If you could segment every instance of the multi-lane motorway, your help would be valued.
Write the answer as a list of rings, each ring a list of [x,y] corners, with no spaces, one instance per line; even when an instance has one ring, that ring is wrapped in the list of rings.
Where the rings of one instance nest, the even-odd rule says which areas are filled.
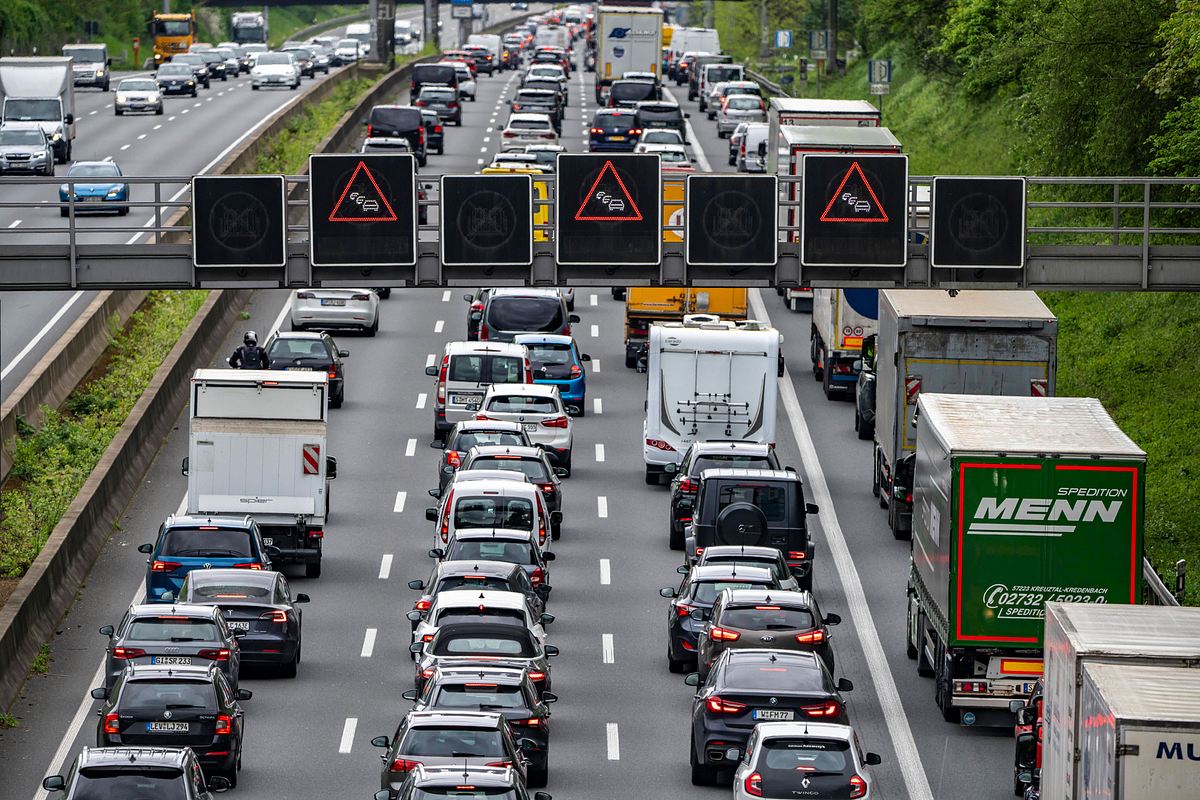
[[[331,413],[330,450],[339,460],[321,579],[294,583],[313,598],[304,615],[304,658],[297,680],[250,679],[244,771],[234,796],[288,800],[367,796],[378,788],[379,752],[368,744],[373,735],[390,734],[410,705],[399,696],[412,685],[407,612],[415,598],[405,583],[430,571],[426,489],[436,485],[436,451],[430,449],[432,381],[423,372],[447,342],[464,337],[466,308],[459,290],[396,291],[383,305],[378,338],[337,337],[348,350],[346,406]],[[553,570],[551,641],[563,651],[555,666],[549,790],[559,799],[725,797],[729,789],[697,789],[689,783],[686,742],[692,690],[667,669],[664,652],[667,603],[656,589],[678,583],[679,554],[668,550],[666,491],[643,484],[640,440],[646,377],[623,367],[622,305],[602,290],[578,290],[576,337],[590,361],[587,417],[575,421],[574,476],[564,483],[564,527]],[[809,316],[788,312],[772,292],[753,293],[753,316],[770,319],[784,335],[789,372],[781,381],[780,457],[803,473],[810,498],[822,507],[816,522],[816,587],[824,610],[843,615],[833,639],[839,674],[855,682],[848,709],[866,748],[884,756],[876,771],[878,798],[1011,797],[1012,731],[965,730],[945,723],[933,702],[933,683],[918,676],[904,652],[904,605],[909,546],[892,538],[870,491],[870,444],[854,438],[850,404],[827,402],[808,370]],[[140,597],[145,563],[135,546],[152,540],[162,518],[179,508],[186,487],[178,469],[187,445],[186,414],[165,446],[55,640],[49,676],[33,679],[15,709],[22,727],[0,732],[0,800],[40,800],[39,779],[60,769],[95,736],[95,704],[86,693],[96,683],[104,642],[95,629],[118,620],[129,602]],[[463,128],[448,129],[445,156],[433,156],[423,174],[475,172],[496,151],[516,73],[480,79],[478,102],[466,104]],[[692,140],[700,169],[726,170],[726,143],[682,91],[671,89],[691,114]],[[594,106],[587,74],[574,73],[562,144],[580,153]],[[285,292],[258,292],[245,327],[264,332],[282,320]],[[229,350],[240,338],[240,328],[229,335]]]

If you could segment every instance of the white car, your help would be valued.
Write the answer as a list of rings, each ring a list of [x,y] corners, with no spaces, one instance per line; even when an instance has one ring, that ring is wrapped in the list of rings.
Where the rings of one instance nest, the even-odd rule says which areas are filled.
[[[559,153],[566,152],[566,148],[558,144],[532,144],[523,146],[525,153],[534,155],[539,165],[551,171],[556,170],[557,156]]]
[[[536,638],[544,644],[546,640],[545,626],[554,621],[554,615],[545,613],[537,614],[530,608],[527,598],[522,593],[509,591],[456,589],[438,592],[427,612],[411,611],[406,615],[410,621],[417,623],[413,633],[413,642],[430,642],[442,624],[471,622],[479,618],[486,622],[504,620],[504,624],[523,626],[532,632]]]
[[[357,329],[373,337],[379,329],[379,298],[373,290],[362,288],[312,288],[295,291],[290,302],[289,317],[292,331],[312,329],[322,330],[335,329]]]
[[[565,468],[569,477],[571,470],[573,439],[573,422],[566,412],[557,386],[546,384],[492,384],[484,395],[477,418],[521,423],[532,444],[544,448],[554,464]]]
[[[526,79],[553,79],[565,84],[568,78],[564,70],[559,64],[534,64],[526,70]]]
[[[634,153],[645,154],[656,154],[660,156],[660,169],[686,170],[690,171],[694,170],[693,161],[687,154],[685,147],[680,144],[638,144],[635,149]]]
[[[337,63],[342,65],[356,62],[360,59],[362,52],[361,42],[356,39],[340,39],[334,46],[334,57]]]
[[[163,114],[163,100],[160,87],[154,78],[127,78],[119,82],[114,101],[114,109],[115,115],[120,116],[127,112],[145,112],[152,111],[157,115]]]
[[[502,138],[505,142],[533,143],[558,142],[558,135],[554,128],[550,117],[545,114],[520,112],[511,114],[507,123],[501,134]]]
[[[741,122],[767,122],[767,115],[764,101],[760,97],[753,95],[735,95],[726,96],[716,114],[718,137],[723,138],[731,134]]]
[[[257,53],[254,65],[250,72],[252,90],[257,90],[267,86],[288,87],[294,90],[300,86],[300,71],[290,55],[276,52]]]
[[[469,98],[473,103],[477,98],[477,84],[468,66],[464,63],[460,61],[437,62],[442,66],[450,66],[454,67],[458,84],[460,98]]]
[[[453,537],[466,530],[501,528],[525,532],[540,553],[549,549],[552,541],[552,531],[555,525],[561,524],[562,512],[549,510],[540,487],[527,481],[515,480],[511,471],[494,471],[509,473],[494,479],[470,480],[469,471],[456,473],[454,482],[448,485],[439,499],[439,506],[426,508],[426,519],[435,523],[435,548],[449,543]]]
[[[671,128],[649,128],[644,129],[638,140],[637,146],[645,144],[666,144],[683,146],[685,144],[683,136],[677,129]]]
[[[869,800],[876,796],[870,767],[882,763],[877,754],[864,751],[852,725],[815,722],[761,722],[755,725],[746,746],[747,756],[739,763],[733,779],[734,800],[791,800],[802,793],[828,797],[840,796]]]

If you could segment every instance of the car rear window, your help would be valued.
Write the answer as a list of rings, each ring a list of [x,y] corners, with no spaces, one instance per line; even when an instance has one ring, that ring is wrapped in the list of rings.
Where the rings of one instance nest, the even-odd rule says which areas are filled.
[[[229,558],[250,557],[254,555],[250,531],[215,528],[180,528],[170,528],[166,533],[159,554],[165,556]]]
[[[505,757],[501,732],[495,729],[427,727],[409,729],[400,750],[400,754],[435,757],[490,757],[501,758]]]
[[[769,561],[745,556],[722,556],[718,555],[710,558],[706,557],[704,561],[704,565],[719,564],[735,564],[765,569],[769,569],[776,577],[781,580],[787,577],[787,570],[779,564],[777,560],[773,559]]]
[[[272,587],[265,585],[251,585],[228,583],[213,583],[201,585],[192,585],[190,597],[215,600],[226,599],[249,600],[270,600],[273,593]]]
[[[515,790],[497,787],[485,787],[469,785],[458,785],[451,787],[415,788],[411,800],[442,800],[447,797],[456,800],[517,800]]]
[[[415,108],[387,108],[377,107],[372,110],[369,122],[374,127],[384,128],[392,130],[402,130],[415,129],[421,126],[421,119],[419,110]]]
[[[593,127],[597,127],[607,131],[626,131],[634,126],[634,116],[629,114],[621,115],[614,115],[606,114],[596,116],[593,122]]]
[[[534,519],[534,505],[529,499],[514,497],[487,497],[462,497],[455,502],[454,515],[454,527],[463,529],[480,528],[506,528],[520,530],[532,530]]]
[[[412,79],[419,83],[435,83],[452,84],[456,79],[456,74],[453,67],[446,65],[418,65],[413,68]]]
[[[165,681],[135,681],[127,683],[120,692],[119,705],[122,710],[147,709],[213,708],[216,704],[215,688],[212,683],[193,681]]]
[[[456,560],[476,560],[506,562],[521,565],[530,565],[534,563],[531,543],[502,540],[472,540],[457,540],[451,547],[446,558]]]
[[[437,640],[433,655],[479,655],[512,656],[526,658],[532,658],[535,654],[529,641],[521,636],[507,636],[499,629],[493,633],[478,635],[441,637]]]
[[[141,618],[134,620],[124,638],[142,641],[159,642],[184,641],[216,641],[222,638],[215,622],[209,620],[176,616]]]
[[[836,740],[771,738],[762,743],[763,752],[759,760],[758,769],[792,773],[842,773],[852,766],[848,742]]]
[[[757,98],[745,95],[734,95],[729,97],[726,102],[726,107],[730,109],[743,110],[762,110],[761,100]]]
[[[460,623],[483,622],[489,624],[509,624],[524,625],[525,621],[523,616],[518,610],[506,609],[486,608],[482,611],[476,608],[451,608],[439,613],[434,625],[439,626]]]
[[[722,67],[712,67],[707,70],[707,75],[706,79],[710,85],[720,82],[740,79],[742,76],[742,70],[738,68]]]
[[[481,431],[479,432],[467,432],[459,435],[448,449],[462,452],[467,451],[476,446],[505,445],[524,446],[526,441],[522,435],[514,432],[495,432]]]
[[[753,630],[807,630],[815,627],[813,617],[810,611],[806,609],[789,608],[768,604],[752,606],[727,608],[722,612],[720,624],[738,628]]]
[[[488,326],[501,331],[544,332],[558,332],[564,325],[561,302],[558,298],[544,297],[523,297],[501,296],[492,298],[488,304],[487,319]]]
[[[527,458],[481,457],[471,462],[470,469],[496,469],[517,471],[535,482],[544,482],[549,480],[549,475],[545,465],[541,460]]]
[[[559,83],[552,79],[531,79],[524,82],[524,88],[545,90],[554,92],[556,95],[559,90]]]
[[[450,684],[438,687],[430,701],[430,706],[437,708],[472,709],[492,710],[497,709],[517,709],[526,707],[526,700],[519,685],[502,685],[482,681],[463,684]]]
[[[541,119],[528,119],[518,118],[509,121],[508,127],[512,129],[525,130],[546,130],[550,125],[549,120]]]
[[[712,581],[708,582],[697,582],[692,585],[692,599],[698,602],[710,604],[714,603],[718,595],[725,589],[746,589],[755,588],[759,584],[741,581]]]
[[[639,108],[637,112],[638,118],[645,123],[656,124],[661,124],[665,123],[680,124],[683,120],[682,112],[677,108]]]
[[[730,483],[721,485],[718,496],[718,514],[728,506],[735,503],[749,503],[761,509],[768,522],[782,522],[786,521],[787,501],[787,487],[779,484],[737,484]]]
[[[526,344],[530,353],[531,361],[538,365],[566,365],[572,363],[573,359],[571,346],[567,344],[548,343]]]
[[[512,413],[553,414],[558,412],[558,404],[551,398],[516,394],[514,395],[495,395],[490,399],[486,410],[501,413]]]
[[[483,576],[449,576],[441,580],[438,585],[438,591],[449,591],[457,589],[471,589],[505,591],[513,590],[507,579]]]
[[[328,362],[333,361],[323,340],[277,339],[268,346],[267,353],[269,358],[274,362],[278,359],[296,363],[317,361]]]
[[[455,99],[455,93],[453,89],[447,88],[434,88],[427,87],[420,89],[419,98],[423,100],[429,100],[446,101]]]
[[[623,102],[630,102],[655,99],[655,87],[653,83],[640,81],[628,82],[617,81],[612,84],[610,91],[610,96],[614,101]]]
[[[690,474],[697,477],[704,469],[716,468],[771,468],[768,457],[759,456],[737,455],[733,454],[719,455],[707,455],[699,456],[693,460],[692,467]]]
[[[724,683],[727,687],[745,690],[828,692],[833,688],[827,685],[824,672],[815,662],[813,666],[802,666],[786,663],[780,659],[773,662],[756,660],[734,661],[727,664],[724,676]]]
[[[459,382],[488,383],[524,383],[523,359],[511,356],[494,356],[483,354],[465,354],[451,357],[448,373],[448,380]]]
[[[546,90],[539,90],[519,91],[516,100],[520,103],[531,103],[552,105],[556,103],[557,99],[555,94]]]
[[[182,771],[176,768],[135,766],[104,766],[84,768],[78,771],[71,797],[75,800],[119,800],[123,798],[145,797],[157,800],[188,800],[189,793]]]

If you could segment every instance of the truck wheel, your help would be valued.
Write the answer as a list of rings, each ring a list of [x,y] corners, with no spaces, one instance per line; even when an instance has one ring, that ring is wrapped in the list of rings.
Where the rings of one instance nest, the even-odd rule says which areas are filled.
[[[281,666],[279,673],[281,677],[288,679],[295,679],[298,670],[299,652],[298,650],[297,653],[293,660]]]
[[[925,643],[927,639],[927,619],[923,611],[918,610],[916,629],[916,641],[915,645],[917,666],[917,674],[923,677],[933,677],[935,673],[934,667],[929,662],[926,656]]]
[[[669,528],[669,549],[676,551],[683,551],[685,544],[685,538],[682,526],[676,523],[673,510],[669,507],[669,518],[668,522]]]
[[[835,394],[832,382],[832,365],[826,356],[823,360],[821,374],[822,390],[827,400],[831,400],[835,399]]]
[[[911,595],[911,583],[909,589],[909,595],[905,616],[906,642],[906,657],[911,660],[916,660],[918,656],[917,636],[915,626],[913,619],[912,610],[913,599]]]
[[[936,668],[935,685],[935,700],[942,714],[944,720],[951,723],[959,723],[961,719],[959,714],[952,704],[952,695],[951,678],[946,672],[946,659],[939,642],[938,652],[936,654],[938,661]]]
[[[319,560],[314,562],[309,562],[305,564],[305,578],[318,578],[321,576],[322,566],[321,561]]]
[[[635,354],[628,350],[627,349],[625,356],[625,367],[632,369],[636,368],[637,359]]]
[[[898,502],[892,502],[888,504],[888,522],[894,538],[898,540],[906,540],[911,539],[911,531],[907,532],[900,530],[900,523],[898,506]]]

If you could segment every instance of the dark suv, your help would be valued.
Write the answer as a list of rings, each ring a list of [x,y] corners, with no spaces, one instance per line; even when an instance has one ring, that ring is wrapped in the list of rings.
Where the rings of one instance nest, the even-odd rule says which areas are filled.
[[[748,468],[778,470],[780,465],[774,449],[765,444],[737,441],[706,441],[695,443],[688,448],[670,484],[670,549],[675,550],[684,550],[685,527],[691,522],[701,471],[721,466],[732,468]]]
[[[657,128],[677,130],[686,144],[688,140],[685,121],[690,115],[682,110],[677,104],[657,101],[647,101],[637,103],[635,115],[635,126],[644,131]]]
[[[503,288],[490,291],[485,301],[479,333],[479,341],[511,342],[518,333],[545,333],[571,335],[571,325],[580,321],[579,315],[568,313],[565,301],[557,289],[519,288]]]
[[[127,798],[140,797],[173,798],[177,800],[211,800],[213,794],[227,791],[231,785],[223,776],[214,776],[206,781],[197,757],[189,747],[151,747],[123,747],[83,748],[66,777],[54,774],[43,779],[42,788],[49,792],[63,792],[65,800],[77,798]]]
[[[811,591],[813,575],[812,565],[814,546],[806,527],[806,515],[818,513],[817,505],[805,502],[802,482],[795,470],[745,469],[707,469],[702,471],[691,525],[687,530],[684,562],[692,564],[708,545],[736,545],[773,547],[782,551],[801,588]]]
[[[417,64],[412,67],[410,87],[410,97],[416,97],[419,93],[422,86],[430,84],[439,84],[453,88],[457,95],[459,87],[457,74],[453,65],[449,64]]]
[[[402,138],[407,140],[420,166],[424,167],[427,163],[426,135],[420,109],[414,106],[400,105],[378,105],[373,107],[366,123],[366,138]]]
[[[330,336],[323,332],[280,332],[271,337],[265,347],[272,369],[284,370],[323,371],[327,373],[330,390],[329,406],[340,407],[344,404],[344,359],[350,356],[349,350],[340,350]]]

